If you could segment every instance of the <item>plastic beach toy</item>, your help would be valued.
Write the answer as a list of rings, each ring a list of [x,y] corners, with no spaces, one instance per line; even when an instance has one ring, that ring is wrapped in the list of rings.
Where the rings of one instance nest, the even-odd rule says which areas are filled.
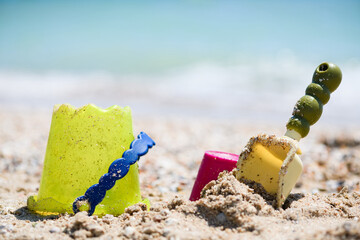
[[[239,156],[235,154],[223,152],[215,151],[206,151],[199,169],[198,174],[193,187],[190,199],[192,201],[198,200],[200,198],[200,194],[205,185],[211,181],[217,179],[220,172],[226,170],[230,171],[234,169],[238,160]]]
[[[144,155],[149,151],[147,150],[156,144],[146,133],[142,132],[138,135],[138,139],[134,140],[131,144],[130,149],[124,152],[122,158],[115,160],[110,166],[108,171],[109,172],[100,177],[99,183],[93,185],[86,191],[84,195],[79,197],[74,201],[73,205],[73,209],[74,213],[80,212],[80,207],[84,204],[89,204],[88,216],[91,216],[94,212],[97,205],[103,200],[105,196],[107,191],[109,190],[115,185],[116,181],[121,179],[126,176],[129,171],[131,165],[135,164],[139,160],[140,156]]]
[[[292,116],[286,125],[287,131],[283,137],[270,136],[264,134],[251,138],[246,146],[240,155],[237,165],[236,177],[240,180],[242,178],[260,183],[264,187],[267,192],[276,196],[277,203],[277,207],[281,207],[284,202],[291,191],[302,172],[302,163],[300,157],[298,156],[301,152],[298,146],[298,141],[308,135],[310,125],[315,124],[319,119],[322,113],[323,105],[329,101],[330,97],[330,93],[336,90],[341,82],[342,76],[341,70],[334,64],[325,62],[319,65],[316,69],[313,76],[312,83],[306,88],[306,95],[301,98],[296,104],[293,111]]]
[[[131,111],[129,107],[112,106],[106,109],[102,109],[90,104],[75,110],[71,105],[55,105],[53,114],[46,152],[43,171],[38,195],[29,197],[27,204],[29,209],[40,214],[72,213],[74,200],[85,193],[88,188],[97,183],[102,176],[107,173],[111,164],[128,150],[134,139],[133,135]],[[116,215],[121,215],[126,207],[143,201],[149,206],[148,200],[141,199],[138,174],[138,164],[130,164],[128,173],[114,184],[112,188],[107,191],[101,203],[97,205],[94,214],[99,215],[109,214]],[[89,210],[93,205],[84,204],[79,210]]]

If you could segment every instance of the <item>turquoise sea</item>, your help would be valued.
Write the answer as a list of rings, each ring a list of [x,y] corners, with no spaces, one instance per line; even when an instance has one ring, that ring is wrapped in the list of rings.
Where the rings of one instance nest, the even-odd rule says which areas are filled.
[[[296,100],[302,96],[316,66],[325,60],[339,64],[343,71],[343,82],[324,110],[323,118],[336,123],[360,123],[359,96],[360,84],[360,1],[355,0],[335,1],[331,0],[305,1],[133,1],[32,1],[0,0],[0,106],[50,107],[57,103],[68,102],[78,106],[91,102],[106,107],[114,104],[131,106],[136,114],[157,114],[203,116],[218,118],[272,119],[276,121],[289,117]]]

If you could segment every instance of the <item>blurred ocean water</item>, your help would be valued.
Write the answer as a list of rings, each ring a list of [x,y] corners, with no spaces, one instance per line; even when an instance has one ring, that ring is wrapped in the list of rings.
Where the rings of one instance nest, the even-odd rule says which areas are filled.
[[[360,2],[356,1],[233,1],[39,1],[0,1],[0,106],[19,106],[51,108],[54,104],[68,102],[78,106],[91,102],[104,107],[115,104],[131,106],[136,114],[156,114],[202,116],[217,118],[237,118],[286,122],[297,99],[301,97],[310,81],[315,67],[325,60],[339,64],[343,72],[343,82],[324,109],[323,118],[332,123],[344,124],[360,122],[360,111],[358,107],[360,100]]]

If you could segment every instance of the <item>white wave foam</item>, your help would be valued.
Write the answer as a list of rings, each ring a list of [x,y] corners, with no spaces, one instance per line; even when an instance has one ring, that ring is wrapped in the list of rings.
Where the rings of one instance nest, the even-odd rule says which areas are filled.
[[[140,114],[157,114],[190,115],[226,118],[232,117],[236,118],[255,119],[261,118],[285,122],[289,118],[295,103],[304,93],[306,87],[311,81],[312,75],[315,68],[313,63],[300,62],[293,58],[280,58],[275,61],[265,60],[229,66],[223,66],[211,64],[203,64],[155,75],[113,75],[105,73],[98,73],[76,74],[51,72],[44,74],[9,72],[0,72],[0,104],[5,105],[32,105],[50,107],[55,104],[68,102],[78,106],[91,102],[104,107],[115,104],[132,106],[133,110]],[[360,113],[356,104],[360,102],[360,80],[360,62],[352,61],[340,65],[343,72],[343,81],[338,90],[332,94],[330,102],[324,107],[323,118],[330,122],[360,122]]]

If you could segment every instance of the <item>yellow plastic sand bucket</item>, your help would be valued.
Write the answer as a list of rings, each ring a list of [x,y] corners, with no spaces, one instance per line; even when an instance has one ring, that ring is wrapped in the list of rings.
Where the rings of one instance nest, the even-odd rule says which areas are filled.
[[[73,213],[72,206],[75,199],[84,194],[89,187],[98,182],[100,177],[107,172],[109,167],[113,161],[121,157],[124,151],[129,149],[131,143],[134,139],[132,128],[131,108],[127,107],[112,106],[106,109],[102,109],[90,104],[77,109],[67,104],[55,105],[54,109],[46,152],[43,171],[38,195],[29,197],[27,203],[29,209],[41,214]],[[116,216],[122,214],[127,207],[140,202],[144,202],[149,206],[148,199],[142,200],[140,192],[138,173],[138,163],[131,165],[127,175],[116,182],[113,188],[109,190],[101,203],[97,206],[94,214],[99,215],[111,214]]]

